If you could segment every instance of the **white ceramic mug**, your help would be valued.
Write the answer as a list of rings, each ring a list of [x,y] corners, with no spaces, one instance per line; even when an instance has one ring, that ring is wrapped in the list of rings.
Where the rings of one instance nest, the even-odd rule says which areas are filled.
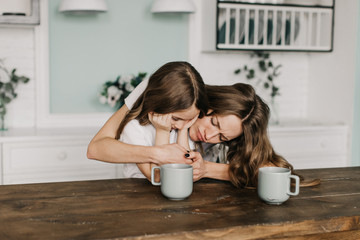
[[[159,167],[157,166],[152,168],[151,173],[151,181],[153,185],[161,185],[161,191],[164,196],[172,200],[182,200],[190,196],[192,192],[193,188],[193,169],[191,165],[183,164],[166,164]],[[155,172],[156,168],[160,170],[160,182],[155,182],[154,177]]]
[[[264,201],[269,204],[279,205],[288,200],[290,196],[294,196],[299,194],[300,181],[299,177],[295,175],[291,175],[291,170],[286,168],[276,167],[264,167],[259,169],[258,178],[258,186],[257,190],[258,192],[258,196]],[[293,193],[291,190],[291,179],[295,179],[295,190]]]

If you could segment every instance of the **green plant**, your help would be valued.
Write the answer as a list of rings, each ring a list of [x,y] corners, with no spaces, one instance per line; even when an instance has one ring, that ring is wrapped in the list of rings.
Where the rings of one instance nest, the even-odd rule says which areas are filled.
[[[241,74],[242,72],[246,75],[246,79],[250,81],[257,80],[255,84],[262,84],[263,88],[270,90],[270,95],[272,102],[276,96],[280,95],[279,88],[273,81],[280,75],[279,71],[280,65],[275,65],[270,58],[270,54],[260,51],[255,51],[251,54],[251,58],[256,57],[257,59],[257,66],[253,67],[248,67],[250,66],[245,65],[241,68],[236,69],[234,72],[236,74]],[[256,71],[258,68],[259,72]]]
[[[25,76],[20,76],[16,74],[16,70],[15,68],[9,71],[4,65],[2,60],[0,60],[0,119],[1,121],[0,130],[5,130],[4,121],[5,116],[7,112],[7,110],[6,105],[10,103],[11,101],[17,97],[16,89],[19,83],[25,83],[29,82],[29,78]]]
[[[119,76],[114,80],[116,81],[108,81],[103,84],[103,89],[101,90],[100,97],[99,99],[102,104],[108,104],[112,107],[119,109],[124,103],[125,98],[130,94],[135,87],[143,81],[147,74],[148,73],[138,73],[137,77],[133,75],[122,77],[123,76]]]

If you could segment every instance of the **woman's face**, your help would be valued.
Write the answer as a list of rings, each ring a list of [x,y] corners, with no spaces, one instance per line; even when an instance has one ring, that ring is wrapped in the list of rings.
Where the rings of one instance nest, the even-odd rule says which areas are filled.
[[[190,127],[189,132],[190,138],[194,141],[199,141],[209,143],[218,143],[231,140],[241,135],[243,130],[242,129],[242,122],[240,118],[235,115],[212,115],[210,116],[206,116],[200,119],[197,119],[195,123]]]

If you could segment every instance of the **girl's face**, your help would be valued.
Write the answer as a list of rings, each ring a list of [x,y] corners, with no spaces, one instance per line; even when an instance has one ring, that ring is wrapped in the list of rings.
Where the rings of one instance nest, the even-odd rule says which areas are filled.
[[[190,127],[189,132],[190,138],[194,141],[199,141],[209,143],[218,143],[231,140],[241,135],[243,131],[242,126],[242,120],[235,115],[213,115],[209,116],[206,116],[200,119],[197,119],[195,123]]]
[[[171,120],[171,129],[182,129],[186,123],[187,123],[199,115],[200,111],[193,105],[193,106],[189,108],[184,110],[178,111],[171,113],[172,115],[170,122]]]

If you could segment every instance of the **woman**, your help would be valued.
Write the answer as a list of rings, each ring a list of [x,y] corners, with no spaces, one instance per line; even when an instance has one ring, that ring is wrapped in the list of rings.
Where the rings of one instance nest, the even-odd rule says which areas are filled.
[[[142,148],[138,146],[127,145],[112,138],[122,120],[122,116],[127,109],[125,105],[116,113],[110,119],[90,143],[88,151],[88,158],[97,159],[102,161],[123,163],[129,161],[139,163],[153,163],[160,164],[177,162],[192,164],[194,168],[194,181],[198,180],[204,177],[230,181],[237,187],[249,187],[256,186],[258,169],[262,166],[279,166],[293,169],[288,162],[274,152],[267,135],[267,128],[269,116],[269,108],[261,99],[250,85],[240,83],[230,86],[207,86],[207,91],[209,103],[209,111],[203,118],[199,118],[189,129],[190,138],[196,142],[204,142],[202,153],[211,152],[204,157],[206,161],[213,151],[208,151],[217,147],[216,143],[223,143],[219,146],[228,146],[226,159],[219,157],[222,162],[205,161],[199,152],[190,152],[185,158],[186,149],[176,144]],[[135,155],[129,157],[130,152]]]
[[[228,164],[222,164],[222,170],[228,173],[228,179],[237,187],[255,187],[257,183],[258,168],[265,166],[277,166],[292,169],[294,168],[282,157],[275,153],[270,142],[267,134],[267,130],[269,117],[269,108],[255,92],[253,88],[247,84],[238,83],[231,86],[207,86],[207,91],[209,102],[209,113],[203,118],[196,121],[189,131],[190,137],[194,142],[199,141],[212,144],[221,142],[226,146],[227,152],[225,158]],[[190,158],[196,159],[195,164],[199,165],[195,169],[201,170],[198,177],[207,176],[207,168],[215,167],[214,165],[203,161],[198,153],[191,153]]]

